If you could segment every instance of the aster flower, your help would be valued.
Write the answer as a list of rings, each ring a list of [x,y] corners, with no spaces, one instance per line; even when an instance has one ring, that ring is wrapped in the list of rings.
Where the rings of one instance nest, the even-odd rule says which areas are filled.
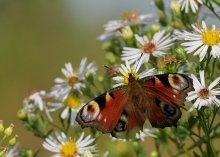
[[[169,34],[165,35],[165,31],[160,31],[156,33],[155,34],[152,39],[153,40],[149,40],[146,36],[140,37],[140,36],[136,34],[135,37],[137,41],[140,45],[140,48],[138,48],[124,47],[122,53],[122,60],[127,60],[131,63],[132,63],[140,59],[144,62],[148,62],[150,55],[153,55],[155,57],[160,57],[165,55],[167,53],[163,52],[168,49],[172,46],[173,43],[171,42],[174,40],[169,37]]]
[[[128,83],[128,79],[130,74],[137,80],[142,78],[148,76],[155,74],[155,70],[154,68],[149,70],[146,70],[142,72],[139,75],[138,72],[142,64],[142,62],[141,61],[137,62],[131,67],[128,61],[126,61],[125,64],[126,65],[122,64],[121,63],[121,68],[120,66],[119,70],[122,75],[123,76],[117,76],[112,78],[116,81],[116,84],[113,86],[116,87],[122,85],[127,85]]]
[[[38,109],[42,111],[44,109],[45,105],[45,103],[43,99],[45,97],[46,93],[46,92],[42,90],[43,91],[36,92],[38,91],[32,91],[29,95],[28,97],[23,100],[24,110],[26,112],[33,112],[37,109]]]
[[[203,106],[209,106],[213,103],[214,103],[218,106],[220,106],[220,100],[215,96],[220,95],[220,90],[219,88],[213,89],[216,85],[218,85],[220,81],[220,77],[219,77],[212,82],[208,87],[206,87],[205,80],[204,71],[200,71],[200,78],[201,84],[199,81],[193,74],[191,76],[193,80],[193,86],[195,90],[188,93],[188,95],[186,98],[186,100],[190,101],[195,100],[195,101],[190,111],[194,108],[195,109],[199,109]]]
[[[190,9],[191,9],[193,13],[197,13],[195,12],[199,9],[199,5],[202,5],[203,4],[202,0],[179,0],[180,6],[181,6],[181,10],[184,10],[186,14],[187,13],[188,13]]]
[[[97,39],[102,41],[112,37],[112,36],[116,36],[119,35],[118,30],[126,26],[142,24],[146,24],[150,21],[152,21],[153,17],[151,14],[141,14],[141,15],[134,11],[128,11],[123,14],[120,20],[114,20],[110,21],[106,24],[104,26],[105,33],[98,37],[99,38]]]
[[[66,78],[56,78],[55,80],[55,84],[51,91],[50,96],[60,99],[65,99],[69,94],[72,90],[77,90],[75,91],[81,92],[81,89],[86,87],[85,86],[84,82],[86,78],[85,75],[88,71],[89,72],[93,75],[95,75],[97,69],[94,63],[90,63],[90,64],[86,66],[87,60],[87,58],[83,58],[80,63],[78,72],[76,74],[74,71],[70,62],[65,64],[65,68],[61,68],[63,69],[61,70],[65,77]]]
[[[46,92],[42,90],[43,91],[32,91],[29,95],[28,97],[23,100],[23,106],[24,106],[23,110],[28,113],[35,112],[38,108],[41,111],[45,110],[47,116],[50,121],[53,121],[51,116],[50,115],[44,100],[47,96]]]
[[[184,46],[187,53],[191,53],[194,52],[194,55],[199,55],[200,60],[201,62],[204,58],[208,50],[209,47],[211,49],[210,54],[215,58],[219,58],[220,56],[220,31],[217,31],[214,24],[212,27],[213,28],[207,28],[207,27],[204,21],[202,21],[202,27],[197,27],[194,25],[192,25],[194,32],[190,33],[192,32],[183,31],[185,32],[176,32],[177,38],[178,39],[186,40],[180,45]]]
[[[68,138],[63,132],[61,133],[55,132],[56,136],[56,138],[49,135],[45,140],[43,144],[42,144],[44,148],[50,151],[56,153],[52,156],[55,157],[80,157],[89,152],[93,155],[95,156],[97,151],[96,149],[96,145],[92,144],[95,140],[95,139],[90,136],[85,137],[83,132],[77,141],[73,140],[72,138]]]
[[[79,95],[71,93],[69,96],[64,99],[60,100],[59,100],[56,102],[48,102],[49,109],[49,112],[53,112],[59,110],[59,109],[63,109],[63,110],[60,115],[60,116],[62,119],[66,119],[70,117],[70,122],[71,126],[72,126],[78,123],[76,121],[76,116],[78,112],[84,104],[82,99]]]
[[[144,141],[144,138],[150,136],[156,138],[157,136],[153,133],[155,133],[155,129],[151,128],[152,129],[146,128],[144,128],[143,131],[141,129],[138,134],[137,132],[136,135],[136,139]]]

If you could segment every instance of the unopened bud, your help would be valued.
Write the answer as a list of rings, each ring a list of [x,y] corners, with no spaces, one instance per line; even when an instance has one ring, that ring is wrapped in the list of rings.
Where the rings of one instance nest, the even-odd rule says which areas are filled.
[[[177,19],[176,19],[172,21],[171,20],[171,25],[176,28],[179,29],[183,27],[184,25],[182,21]]]
[[[164,10],[164,5],[163,0],[154,0],[154,2],[156,6],[159,10]]]
[[[8,143],[10,146],[14,146],[15,145],[17,141],[18,135],[16,135],[11,139],[10,139]]]
[[[10,126],[9,127],[5,129],[4,134],[6,137],[11,135],[13,131],[14,124],[10,124]]]
[[[20,120],[24,120],[27,119],[27,113],[22,109],[20,109],[17,113],[17,115]]]
[[[4,131],[3,120],[0,120],[0,133],[2,133]]]
[[[158,11],[159,21],[162,26],[166,26],[167,24],[166,17],[167,19],[166,14],[164,11]]]
[[[207,108],[204,110],[204,114],[206,118],[209,118],[212,114],[212,113],[211,109]]]
[[[181,11],[180,6],[176,1],[172,1],[170,4],[171,9],[174,15],[179,17],[180,15],[181,17]]]
[[[187,58],[187,56],[183,48],[179,47],[176,49],[176,52],[179,59],[185,61]]]
[[[151,152],[150,157],[158,157],[158,153],[156,151],[152,151],[154,152]]]
[[[122,38],[126,41],[132,40],[132,39],[134,35],[132,29],[131,30],[130,26],[126,26],[124,27],[120,30],[120,34]]]
[[[108,53],[106,56],[107,61],[112,64],[115,64],[116,63],[116,59],[115,55],[111,54],[113,53]]]
[[[159,31],[160,27],[159,25],[153,24],[151,27],[152,33],[155,33]]]

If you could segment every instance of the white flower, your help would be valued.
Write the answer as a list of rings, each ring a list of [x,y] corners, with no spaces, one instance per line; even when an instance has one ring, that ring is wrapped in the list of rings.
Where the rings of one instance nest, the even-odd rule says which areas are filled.
[[[75,121],[78,112],[84,104],[82,98],[78,95],[71,94],[66,98],[57,102],[48,102],[49,109],[49,112],[53,112],[58,110],[62,108],[63,108],[63,112],[62,110],[60,117],[63,119],[67,119],[70,118],[70,122],[71,126],[77,124],[76,119]]]
[[[140,68],[142,64],[142,62],[140,61],[135,64],[131,67],[129,63],[128,62],[127,60],[125,63],[125,65],[121,64],[121,68],[120,66],[119,70],[122,75],[123,76],[117,76],[112,78],[117,82],[115,83],[118,83],[113,86],[116,87],[122,85],[127,85],[129,82],[129,75],[132,75],[133,78],[137,80],[142,78],[148,76],[155,74],[155,70],[154,68],[149,70],[146,70],[142,72],[139,74],[137,73]]]
[[[44,100],[47,96],[46,92],[42,90],[43,91],[36,92],[38,91],[32,91],[30,95],[26,98],[23,101],[24,111],[28,113],[35,112],[38,108],[41,111],[45,110],[47,116],[50,121],[54,121],[53,120],[49,113],[47,106],[46,107],[45,102]]]
[[[6,151],[6,153],[4,157],[18,157],[18,148],[19,144],[16,144],[16,145]]]
[[[38,92],[36,91],[31,92],[31,93],[28,97],[23,100],[24,110],[26,112],[33,112],[37,109],[40,109],[42,111],[44,109],[45,105],[45,103],[43,99],[45,97],[46,93],[47,92],[43,91],[44,90]]]
[[[89,72],[94,75],[95,75],[96,71],[96,68],[94,63],[90,63],[90,64],[86,66],[87,60],[87,58],[83,58],[80,63],[78,72],[76,74],[74,71],[70,62],[65,64],[65,68],[62,68],[62,73],[64,74],[65,78],[56,78],[55,80],[55,84],[50,94],[51,96],[60,100],[61,99],[65,99],[73,89],[74,90],[81,92],[81,88],[85,88],[85,84],[82,82],[86,79],[85,75],[88,71]]]
[[[136,135],[136,139],[144,141],[144,138],[150,136],[156,138],[157,136],[153,133],[155,133],[155,129],[151,128],[152,129],[146,128],[144,128],[143,131],[141,129],[138,134],[137,132]]]
[[[63,132],[61,133],[55,132],[56,134],[56,138],[55,138],[50,135],[46,138],[43,144],[42,144],[44,148],[50,151],[56,153],[52,156],[55,157],[80,157],[84,155],[88,151],[92,153],[92,155],[97,155],[96,152],[97,152],[96,147],[96,145],[92,144],[95,140],[95,139],[90,136],[85,137],[83,132],[77,141],[67,137]]]
[[[192,26],[194,30],[195,31],[191,33],[191,32],[184,31],[184,32],[176,32],[177,37],[175,38],[182,40],[186,40],[181,45],[185,47],[186,52],[189,53],[195,52],[194,55],[199,55],[201,61],[203,60],[208,50],[209,47],[210,49],[210,54],[215,58],[219,58],[220,56],[220,31],[217,31],[214,24],[212,27],[213,28],[207,28],[207,27],[204,21],[202,21],[202,27],[200,27],[193,25]]]
[[[185,10],[185,13],[188,13],[189,11],[189,9],[191,9],[193,13],[197,13],[195,12],[199,9],[199,5],[202,5],[203,4],[202,0],[179,0],[180,6],[181,6],[181,10]]]
[[[126,26],[133,25],[143,24],[147,24],[148,22],[152,21],[153,17],[151,14],[143,14],[139,15],[137,12],[133,11],[130,11],[126,12],[122,15],[121,20],[115,20],[109,21],[106,25],[105,23],[104,28],[105,32],[97,38],[102,41],[111,38],[111,37],[119,35],[118,31],[122,28]]]
[[[213,89],[216,85],[218,85],[220,81],[220,77],[219,77],[212,82],[208,87],[206,87],[205,80],[204,71],[200,71],[200,78],[201,84],[199,81],[193,74],[191,76],[193,80],[193,83],[194,91],[189,92],[187,98],[186,96],[186,100],[191,101],[196,99],[196,100],[193,105],[190,111],[194,108],[195,109],[199,109],[203,106],[209,106],[213,103],[214,103],[218,106],[220,106],[220,100],[215,97],[218,95],[220,95],[220,90],[219,88]]]
[[[165,35],[165,31],[160,31],[156,33],[155,34],[152,39],[153,40],[149,40],[146,36],[140,37],[140,36],[136,34],[135,37],[137,41],[140,45],[142,47],[138,48],[124,47],[122,53],[122,60],[127,60],[131,63],[141,59],[144,62],[148,62],[150,55],[152,55],[156,57],[160,57],[165,55],[167,53],[163,52],[171,47],[169,46],[172,46],[173,43],[171,42],[174,40],[169,37],[169,34]]]

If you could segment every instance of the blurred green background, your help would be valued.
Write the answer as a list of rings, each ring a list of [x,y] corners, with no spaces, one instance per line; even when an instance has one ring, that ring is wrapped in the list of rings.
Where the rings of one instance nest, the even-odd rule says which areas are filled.
[[[139,0],[135,1],[121,0],[114,1],[112,0],[93,0],[91,1],[85,0],[11,0],[0,0],[0,79],[0,96],[1,102],[0,115],[0,119],[4,120],[4,125],[7,126],[11,123],[15,124],[14,132],[19,135],[20,148],[29,147],[36,151],[37,149],[41,148],[42,141],[36,138],[22,126],[16,115],[18,109],[22,107],[22,102],[28,91],[33,90],[39,90],[43,89],[49,91],[53,83],[54,78],[58,76],[62,76],[60,69],[64,66],[64,63],[70,61],[74,67],[77,67],[82,57],[88,57],[90,61],[94,60],[98,64],[101,70],[104,63],[103,58],[105,54],[101,47],[101,43],[95,39],[103,32],[103,24],[110,20],[118,19],[124,11],[134,9],[141,13],[151,13],[155,12],[155,8],[152,4],[152,0]]]

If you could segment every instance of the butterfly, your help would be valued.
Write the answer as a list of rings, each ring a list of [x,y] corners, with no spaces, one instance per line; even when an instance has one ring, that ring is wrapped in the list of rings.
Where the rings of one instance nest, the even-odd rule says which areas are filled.
[[[184,104],[185,98],[189,91],[193,90],[192,79],[186,75],[177,73],[171,73],[169,74],[164,74],[149,76],[145,77],[141,79],[137,79],[131,74],[129,74],[128,79],[128,85],[122,85],[100,95],[89,102],[84,106],[80,110],[77,115],[76,120],[81,126],[83,128],[88,127],[92,127],[97,129],[104,133],[111,133],[113,136],[118,137],[123,133],[127,137],[132,130],[137,130],[142,129],[147,117],[153,127],[160,128],[176,126],[178,121],[181,117],[182,113],[181,113],[180,109]]]

